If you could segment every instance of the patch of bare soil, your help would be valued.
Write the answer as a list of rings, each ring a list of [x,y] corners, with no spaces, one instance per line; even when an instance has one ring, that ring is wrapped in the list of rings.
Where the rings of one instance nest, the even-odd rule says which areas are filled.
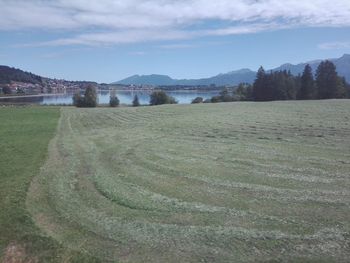
[[[3,263],[36,263],[38,262],[37,258],[29,257],[27,255],[24,247],[20,245],[13,243],[11,243],[5,250],[4,257],[0,261]]]

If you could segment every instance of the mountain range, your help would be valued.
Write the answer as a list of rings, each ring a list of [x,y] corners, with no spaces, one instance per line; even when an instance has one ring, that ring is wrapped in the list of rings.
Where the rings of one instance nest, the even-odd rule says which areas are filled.
[[[242,82],[247,83],[253,83],[256,76],[256,72],[249,69],[240,69],[242,70],[237,70],[207,78],[197,79],[174,79],[166,75],[159,75],[155,74],[149,75],[134,75],[125,79],[112,83],[113,84],[136,85],[170,86],[176,85],[193,86],[202,85],[206,86],[213,85],[219,86],[232,85],[237,85]],[[308,64],[312,67],[314,74],[322,60],[316,60],[294,65],[289,63],[284,64],[277,68],[268,70],[269,71],[289,70],[294,75],[302,74],[303,71],[306,64]],[[333,59],[328,59],[335,64],[339,75],[345,77],[348,82],[350,82],[350,54],[344,54],[342,57]]]

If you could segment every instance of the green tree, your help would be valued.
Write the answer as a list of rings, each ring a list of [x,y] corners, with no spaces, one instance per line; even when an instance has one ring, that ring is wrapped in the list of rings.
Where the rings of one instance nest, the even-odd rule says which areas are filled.
[[[118,107],[120,102],[117,96],[117,93],[115,89],[113,89],[110,94],[110,103],[109,101],[110,107]]]
[[[318,98],[321,99],[328,99],[337,98],[337,97],[339,93],[338,88],[339,83],[335,65],[330,61],[326,60],[326,61],[321,62],[317,69],[316,75],[316,79],[318,94]]]
[[[137,93],[134,97],[132,104],[135,108],[136,107],[140,106],[140,104],[139,99]]]
[[[163,91],[154,91],[150,96],[150,105],[154,105],[171,104],[177,104],[177,102],[174,97],[169,96]]]
[[[296,99],[296,96],[300,86],[299,82],[299,77],[294,77],[290,71],[278,71],[266,73],[262,67],[258,71],[256,79],[253,86],[252,96],[253,100],[258,101],[288,100],[292,100]]]
[[[73,105],[75,105],[77,107],[96,107],[97,105],[97,96],[95,87],[91,85],[89,85],[86,89],[84,95],[85,96],[81,96],[79,91],[74,94],[72,100],[73,98]]]
[[[96,88],[94,86],[90,85],[86,88],[86,90],[84,96],[84,103],[83,107],[96,107],[97,105],[97,97]]]

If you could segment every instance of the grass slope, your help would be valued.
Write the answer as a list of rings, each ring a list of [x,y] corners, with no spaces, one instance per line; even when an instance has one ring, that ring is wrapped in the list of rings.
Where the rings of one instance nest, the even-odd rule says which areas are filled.
[[[107,109],[83,109],[63,108],[57,135],[50,145],[49,158],[40,175],[36,177],[29,191],[27,203],[36,222],[44,231],[70,249],[87,253],[104,261],[139,262],[251,262],[255,261],[346,262],[350,257],[350,101],[314,101],[310,102],[238,103]]]

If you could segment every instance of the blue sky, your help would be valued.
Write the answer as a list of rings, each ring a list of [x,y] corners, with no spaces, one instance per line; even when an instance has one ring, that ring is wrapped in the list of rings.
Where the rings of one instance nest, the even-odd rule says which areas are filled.
[[[206,77],[242,68],[249,68],[255,70],[261,65],[268,69],[276,67],[286,62],[297,63],[322,58],[322,59],[339,57],[345,53],[350,53],[350,0],[335,0],[331,2],[323,0],[304,1],[296,0],[218,0],[214,1],[200,0],[61,0],[0,0],[2,11],[0,17],[0,64],[17,67],[40,75],[75,80],[90,80],[109,83],[136,74],[165,74],[175,78],[195,78]]]

